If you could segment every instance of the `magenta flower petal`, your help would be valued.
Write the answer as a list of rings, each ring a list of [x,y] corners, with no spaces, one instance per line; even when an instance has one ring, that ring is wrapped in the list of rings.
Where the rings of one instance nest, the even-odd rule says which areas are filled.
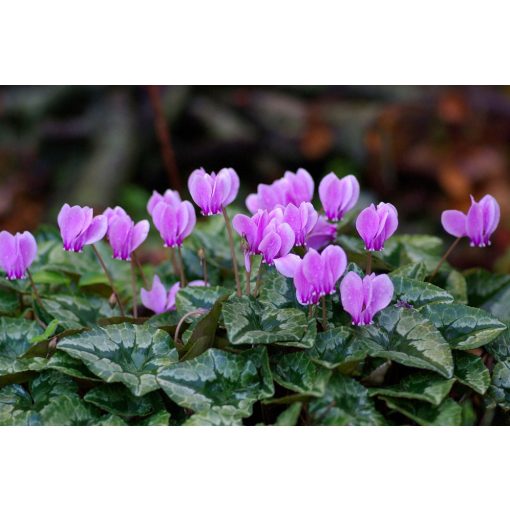
[[[131,253],[135,251],[146,239],[148,235],[150,229],[150,225],[148,220],[142,220],[134,225],[133,229],[130,249]]]
[[[106,234],[108,226],[108,222],[106,217],[102,215],[98,215],[92,219],[90,224],[83,234],[83,244],[86,245],[93,244],[101,240]]]
[[[295,236],[294,232],[290,226],[285,223],[281,223],[277,228],[277,232],[281,240],[281,244],[279,252],[279,256],[284,256],[288,254],[293,247],[295,242]]]
[[[286,181],[286,193],[287,203],[292,203],[298,207],[302,202],[311,202],[314,191],[314,181],[310,174],[305,169],[299,169],[295,174],[288,171],[284,173],[284,181]],[[284,206],[288,204],[280,204]]]
[[[365,244],[365,249],[372,251],[379,251],[383,249],[385,241],[395,232],[398,226],[398,214],[396,208],[391,204],[381,202],[377,207],[373,204],[361,211],[356,221],[356,227],[359,234]]]
[[[157,314],[164,313],[167,309],[167,293],[165,288],[161,281],[156,274],[153,279],[151,290],[141,289],[141,300],[144,306],[152,311]]]
[[[490,245],[490,237],[497,227],[499,223],[500,219],[500,208],[498,202],[490,195],[485,195],[480,202],[482,208],[484,220],[484,241],[486,245]]]
[[[321,256],[316,250],[310,249],[306,254],[303,259],[302,266],[303,264],[303,273],[304,275],[310,283],[316,282],[320,282],[323,272],[323,261]]]
[[[467,214],[466,223],[466,230],[469,237],[473,246],[485,246],[483,239],[484,239],[484,218],[482,206],[478,203],[473,200],[473,202]]]
[[[273,231],[267,234],[262,240],[259,245],[259,250],[263,256],[264,261],[268,264],[272,264],[274,259],[276,258],[280,251],[282,245],[282,241],[280,235]],[[289,226],[289,228],[293,234],[292,231]]]
[[[252,248],[255,243],[257,238],[257,225],[253,219],[243,214],[236,214],[233,218],[232,223],[234,230],[242,237],[246,240],[248,246]]]
[[[337,227],[334,225],[329,223],[324,216],[319,216],[316,224],[307,236],[306,243],[307,247],[319,250],[324,246],[334,241],[336,234]]]
[[[35,259],[37,252],[37,244],[32,234],[27,231],[13,235],[5,231],[0,233],[0,265],[6,273],[9,280],[26,278],[26,271]]]
[[[129,216],[124,217],[118,216],[110,223],[109,232],[109,237],[108,239],[113,252],[113,257],[117,259],[128,260],[131,252],[130,247],[130,243],[132,235],[133,226],[133,222]]]
[[[375,276],[371,282],[371,297],[367,310],[369,310],[370,320],[371,321],[373,316],[379,311],[387,307],[390,303],[392,299],[394,291],[394,287],[390,278],[385,274]]]
[[[176,298],[177,294],[180,289],[180,283],[178,282],[174,284],[173,284],[169,290],[168,293],[167,297],[167,301],[165,309],[167,311],[172,311],[176,309]]]
[[[239,179],[235,171],[230,168],[224,168],[216,175],[215,173],[207,174],[204,169],[195,170],[190,176],[188,180],[188,188],[193,199],[200,208],[203,215],[221,214],[223,208],[230,204],[236,198],[239,187]]]
[[[370,206],[361,211],[356,220],[356,228],[360,236],[364,241],[366,246],[370,245],[377,234],[379,230],[380,223],[380,219],[375,207],[372,203]]]
[[[467,234],[466,225],[466,215],[460,211],[456,210],[447,210],[442,213],[441,217],[441,221],[442,225],[446,232],[456,237],[462,237]]]
[[[154,209],[159,202],[163,201],[169,205],[176,207],[181,203],[181,199],[179,193],[176,191],[170,190],[166,190],[163,196],[155,190],[152,195],[147,204],[147,210],[152,217]]]
[[[294,277],[294,283],[296,290],[296,297],[299,303],[303,305],[311,304],[315,304],[319,298],[318,294],[314,288],[306,277],[303,270],[303,264],[301,263],[297,268]]]
[[[293,254],[289,254],[285,256],[278,258],[274,260],[275,267],[277,271],[286,277],[291,278],[295,276],[297,270],[301,263],[301,258],[297,255]]]
[[[0,234],[0,264],[6,273],[9,273],[10,269],[14,267],[18,255],[17,250],[17,245],[15,237],[7,231],[2,231]]]
[[[356,205],[359,195],[360,190],[358,181],[354,176],[350,175],[340,179],[332,172],[323,178],[319,186],[319,194],[326,216],[333,221],[338,221],[350,210]]]
[[[262,207],[260,207],[258,195],[253,193],[248,195],[246,199],[245,204],[250,213],[254,214]]]
[[[341,302],[344,310],[350,314],[354,325],[360,325],[362,320],[361,314],[364,301],[363,283],[361,277],[353,271],[346,274],[340,285]]]
[[[347,264],[347,257],[344,251],[340,246],[330,245],[322,252],[321,256],[323,264],[322,286],[325,294],[330,294],[334,292],[336,284],[345,271]]]
[[[59,213],[57,221],[59,226],[64,245],[64,249],[71,250],[75,240],[82,232],[85,227],[86,215],[83,207],[77,206],[72,207],[67,204],[64,204]]]
[[[179,239],[181,242],[192,233],[193,230],[196,225],[196,215],[195,210],[191,202],[187,201],[183,201],[179,207],[187,209],[187,221],[185,225],[179,225]]]

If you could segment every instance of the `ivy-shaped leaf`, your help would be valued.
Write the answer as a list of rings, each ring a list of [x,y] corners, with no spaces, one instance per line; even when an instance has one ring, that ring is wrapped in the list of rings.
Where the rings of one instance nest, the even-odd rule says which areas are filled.
[[[510,357],[510,321],[501,321],[506,325],[507,329],[502,332],[498,337],[488,344],[484,346],[486,350],[499,361],[507,361]]]
[[[471,388],[478,393],[484,395],[490,384],[490,373],[479,356],[473,355],[465,352],[457,351],[454,354],[455,369],[454,374],[459,382]]]
[[[249,416],[252,411],[252,405],[258,400],[272,396],[274,389],[265,348],[258,348],[249,350],[241,354],[235,354],[211,348],[196,358],[163,368],[158,373],[157,379],[160,386],[171,399],[179,405],[193,410],[198,413],[204,413],[212,409],[238,416]]]
[[[402,277],[406,278],[420,281],[424,281],[427,275],[427,268],[423,262],[419,262],[417,263],[412,263],[406,264],[396,269],[389,274],[390,277]]]
[[[305,350],[300,352],[289,353],[273,357],[271,367],[275,381],[280,385],[292,391],[303,394],[313,396],[323,396],[328,381],[331,375],[331,371],[313,362]]]
[[[445,379],[437,375],[422,373],[416,373],[408,376],[403,379],[396,385],[380,388],[369,389],[369,394],[372,396],[378,395],[397,398],[417,400],[427,402],[434,405],[439,405],[449,393],[454,383],[454,379]]]
[[[120,416],[124,418],[129,418],[137,416],[143,417],[163,408],[163,403],[160,396],[156,391],[140,397],[135,397],[126,387],[121,384],[106,384],[91,389],[84,397],[84,401],[89,403],[109,413]]]
[[[496,319],[483,310],[456,303],[454,304],[435,304],[429,305],[420,310],[421,314],[429,320],[437,327],[452,349],[466,350],[476,348],[487,344],[500,335],[506,328],[505,324]]]
[[[223,409],[219,410],[213,408],[206,411],[194,414],[183,424],[187,426],[237,426],[242,425],[242,420],[236,409],[233,413]]]
[[[156,380],[156,374],[159,368],[176,363],[178,359],[177,351],[174,347],[168,334],[162,330],[128,323],[113,325],[102,328],[98,327],[88,331],[63,338],[58,345],[58,349],[63,350],[73,357],[82,360],[89,370],[106,382],[120,382],[127,386],[135,396],[142,396],[158,388]]]
[[[507,305],[510,300],[510,275],[494,274],[484,270],[476,270],[465,273],[468,289],[468,297],[470,305],[482,308],[497,318],[504,321],[510,321],[510,307]]]
[[[0,286],[0,315],[14,315],[20,308],[20,302],[18,297],[18,293],[14,290],[8,287]]]
[[[309,405],[309,411],[313,424],[320,425],[384,425],[384,418],[377,412],[366,388],[353,379],[340,374],[336,374],[331,377],[326,392],[322,397],[312,400]]]
[[[286,410],[281,413],[276,420],[275,425],[278,426],[293,426],[297,425],[298,420],[302,410],[303,404],[300,402],[295,402],[289,406]]]
[[[445,288],[454,298],[458,302],[462,304],[468,304],[467,283],[465,277],[459,271],[453,270],[448,274],[445,284]]]
[[[221,287],[188,286],[178,291],[176,298],[176,303],[177,313],[182,316],[187,313],[201,309],[211,309],[218,299],[223,296],[232,293],[228,289]]]
[[[264,270],[262,282],[258,299],[265,307],[287,308],[290,307],[297,306],[296,293],[292,279],[284,277],[284,276],[277,272],[275,268],[271,267]]]
[[[510,362],[505,361],[499,362],[494,366],[492,374],[492,379],[490,388],[487,394],[489,398],[493,400],[505,411],[510,411]]]
[[[270,307],[265,307],[251,296],[233,296],[223,305],[223,317],[229,340],[232,344],[238,345],[243,344],[276,344],[300,347],[312,347],[316,334],[316,323],[314,319],[308,320],[304,312],[295,308],[287,308],[281,309]]]
[[[376,315],[375,324],[371,326],[359,327],[354,330],[359,339],[363,341],[371,356],[392,360],[407,366],[431,370],[436,372],[445,377],[451,378],[453,374],[453,360],[451,351],[448,344],[433,324],[416,310],[391,306]]]
[[[389,408],[402,414],[420,425],[447,426],[457,426],[462,424],[462,407],[452,399],[449,398],[445,400],[437,407],[427,403],[410,400],[400,399],[396,399],[388,397],[379,397],[385,401]]]
[[[453,302],[453,297],[445,290],[432,284],[399,276],[391,276],[394,287],[394,295],[397,302],[403,302],[410,305],[414,308],[418,309],[426,305],[433,303],[446,303]]]
[[[359,340],[358,336],[354,335],[351,327],[340,326],[318,334],[314,345],[309,352],[309,356],[317,363],[327,368],[333,369],[338,367],[347,370],[351,367],[355,366],[366,358],[368,351],[364,343]]]

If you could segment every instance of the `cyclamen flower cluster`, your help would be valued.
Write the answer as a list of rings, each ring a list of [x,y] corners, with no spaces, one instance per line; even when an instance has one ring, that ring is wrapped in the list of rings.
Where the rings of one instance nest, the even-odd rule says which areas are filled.
[[[351,315],[353,325],[360,326],[371,324],[376,313],[389,305],[393,296],[393,286],[388,275],[371,273],[362,277],[353,270],[344,275],[347,265],[347,255],[341,247],[331,244],[336,238],[336,223],[356,206],[361,191],[357,179],[350,175],[340,179],[333,172],[325,176],[317,187],[324,214],[320,215],[312,204],[315,186],[313,179],[306,170],[300,169],[295,173],[286,171],[283,177],[268,185],[260,183],[256,193],[248,196],[246,205],[252,216],[237,213],[231,224],[244,241],[245,267],[247,272],[251,271],[252,256],[260,256],[263,263],[274,266],[284,276],[293,279],[298,302],[303,305],[316,305],[327,296],[336,292],[340,280],[340,296],[343,308]],[[134,222],[122,207],[108,208],[103,213],[95,216],[91,207],[65,204],[57,217],[65,251],[79,252],[106,237],[111,247],[113,258],[128,261],[146,239],[150,228],[148,220]],[[234,244],[226,207],[236,199],[239,188],[239,178],[233,169],[225,168],[216,173],[207,174],[204,169],[195,170],[189,177],[188,186],[192,198],[204,216],[223,214],[226,222],[238,295],[241,295]],[[182,199],[177,191],[168,190],[163,195],[155,191],[147,203],[147,210],[166,247],[179,249],[196,225],[195,209],[191,202]],[[487,194],[478,203],[471,197],[471,206],[467,214],[454,210],[443,211],[441,221],[445,230],[458,239],[468,236],[472,246],[483,247],[490,245],[490,238],[499,224],[500,208],[495,198]],[[382,202],[377,205],[372,204],[361,211],[356,220],[356,228],[368,252],[383,250],[385,243],[395,232],[398,226],[398,212],[392,204]],[[3,231],[0,235],[0,265],[10,280],[25,278],[37,254],[37,243],[30,232],[13,234]],[[181,281],[166,289],[158,276],[154,276],[151,289],[141,289],[141,299],[145,307],[157,313],[174,310],[177,293],[185,283],[181,258]],[[194,280],[188,286],[207,286],[204,280]],[[296,246],[305,251],[302,257],[292,252]],[[123,307],[109,279],[122,313]],[[432,275],[440,268],[443,258]]]

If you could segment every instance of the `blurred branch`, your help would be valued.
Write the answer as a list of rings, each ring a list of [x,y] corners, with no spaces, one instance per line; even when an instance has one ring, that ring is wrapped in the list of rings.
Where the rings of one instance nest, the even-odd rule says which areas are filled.
[[[161,98],[159,86],[147,86],[148,94],[154,114],[154,122],[155,130],[161,146],[161,151],[166,171],[168,175],[170,186],[181,193],[182,190],[180,178],[175,158],[175,154],[172,146],[169,132],[169,128],[164,113]]]

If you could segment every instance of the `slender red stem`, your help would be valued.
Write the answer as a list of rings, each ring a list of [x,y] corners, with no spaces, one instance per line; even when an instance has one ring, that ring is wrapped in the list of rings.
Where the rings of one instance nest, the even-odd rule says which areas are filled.
[[[233,237],[233,232],[229,217],[227,213],[226,208],[223,208],[222,210],[226,226],[229,242],[231,254],[233,268],[236,285],[237,296],[241,296],[242,294],[240,280],[238,271],[237,262]]]
[[[434,279],[443,263],[447,260],[448,257],[452,252],[458,244],[462,238],[463,237],[459,237],[454,240],[454,241],[450,246],[443,256],[440,260],[430,277],[430,282]]]

